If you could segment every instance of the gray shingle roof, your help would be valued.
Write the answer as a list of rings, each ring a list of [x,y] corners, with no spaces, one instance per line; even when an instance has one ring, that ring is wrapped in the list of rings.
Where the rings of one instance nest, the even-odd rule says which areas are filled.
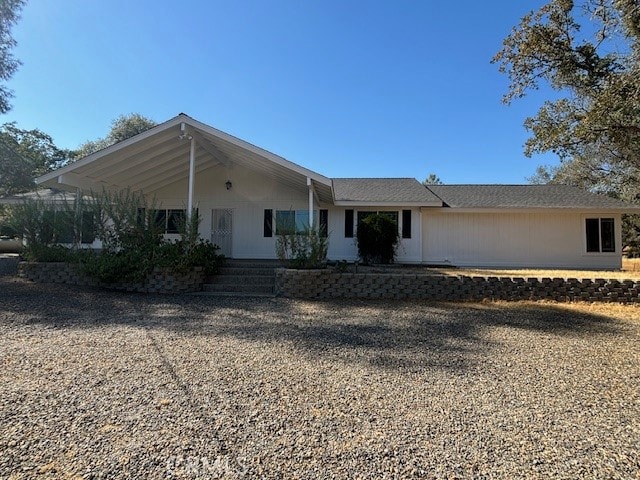
[[[395,204],[420,204],[438,206],[442,205],[442,201],[414,178],[332,178],[334,197],[335,202],[356,202],[382,204],[386,203]]]
[[[630,209],[640,210],[640,206],[621,201],[604,195],[594,194],[576,187],[564,185],[431,185],[427,187],[449,207],[464,208],[583,208],[606,209]]]

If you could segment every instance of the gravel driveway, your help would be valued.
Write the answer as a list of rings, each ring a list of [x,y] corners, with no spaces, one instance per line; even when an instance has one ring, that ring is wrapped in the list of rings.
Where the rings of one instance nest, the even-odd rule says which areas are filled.
[[[564,310],[548,304],[448,304],[359,301],[311,302],[280,299],[150,296],[27,283],[0,277],[0,478],[591,478],[640,478],[640,329],[638,308],[628,307],[635,319],[620,320]]]

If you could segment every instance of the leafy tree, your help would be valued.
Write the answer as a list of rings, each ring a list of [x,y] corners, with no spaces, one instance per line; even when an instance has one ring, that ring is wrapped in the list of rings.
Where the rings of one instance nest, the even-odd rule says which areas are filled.
[[[70,155],[69,151],[58,148],[51,137],[38,129],[24,130],[17,127],[15,123],[5,123],[0,128],[0,159],[2,167],[0,171],[0,195],[20,193],[34,188],[34,178],[54,169],[63,164]]]
[[[508,104],[544,82],[557,92],[557,99],[545,101],[537,114],[525,120],[525,126],[532,134],[525,144],[525,155],[551,151],[585,175],[588,171],[597,178],[614,177],[616,172],[634,173],[630,179],[615,178],[613,183],[634,183],[637,189],[640,164],[640,9],[637,0],[583,0],[577,3],[570,0],[552,0],[537,11],[528,13],[503,42],[503,47],[493,59],[501,71],[509,76],[510,86],[503,100]],[[561,171],[566,172],[568,167],[561,166]]]
[[[16,24],[20,17],[20,13],[25,3],[25,0],[2,0],[0,3],[0,79],[4,82],[8,81],[13,75],[21,63],[12,55],[12,48],[17,44],[11,35],[11,28]],[[4,85],[0,85],[0,113],[7,113],[11,108],[9,101],[13,97],[13,93]]]
[[[434,173],[430,173],[425,179],[422,183],[426,186],[431,185],[442,185],[443,183],[439,177]]]
[[[74,153],[74,159],[78,159],[86,156],[148,130],[156,125],[156,122],[138,113],[133,113],[128,115],[122,115],[112,121],[111,127],[110,131],[106,137],[83,143]]]

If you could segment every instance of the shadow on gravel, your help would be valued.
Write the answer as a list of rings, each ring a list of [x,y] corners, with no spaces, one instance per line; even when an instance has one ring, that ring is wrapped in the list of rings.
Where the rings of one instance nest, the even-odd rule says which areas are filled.
[[[358,363],[385,369],[411,370],[429,368],[464,370],[490,352],[493,346],[486,331],[491,328],[500,327],[566,336],[611,335],[621,331],[620,325],[606,317],[572,312],[550,304],[481,304],[343,300],[315,302],[280,299],[191,296],[160,296],[106,292],[102,290],[55,285],[41,285],[12,280],[0,279],[0,327],[12,324],[36,324],[56,328],[96,328],[121,325],[170,332],[182,336],[230,337],[262,345],[268,344],[293,346],[303,354],[323,360]]]

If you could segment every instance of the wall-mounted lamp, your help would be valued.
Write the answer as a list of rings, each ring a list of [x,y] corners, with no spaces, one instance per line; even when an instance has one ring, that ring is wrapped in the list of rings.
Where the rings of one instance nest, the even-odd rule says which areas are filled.
[[[228,179],[225,183],[226,189],[229,190],[232,188],[232,182],[229,180]]]

